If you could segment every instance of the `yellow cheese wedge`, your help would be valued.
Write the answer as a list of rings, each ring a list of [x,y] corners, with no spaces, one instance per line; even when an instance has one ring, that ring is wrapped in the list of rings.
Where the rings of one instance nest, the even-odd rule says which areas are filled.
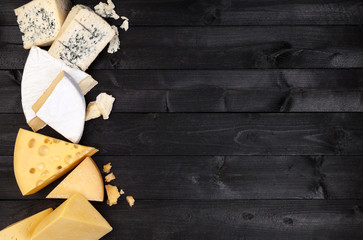
[[[77,193],[68,199],[44,219],[34,230],[31,240],[82,240],[80,239],[89,240],[97,240],[113,230],[112,228],[99,212],[91,205],[83,195]]]
[[[56,139],[43,135],[22,129],[20,129],[16,140],[14,152],[14,171],[17,183],[23,195],[29,195],[35,193],[63,175],[75,167],[80,162],[87,157],[89,157],[96,153],[98,150],[94,148],[70,143]]]
[[[11,225],[4,229],[0,231],[0,239],[5,240],[29,240],[31,239],[31,235],[35,228],[44,218],[50,214],[53,210],[54,209],[50,208],[45,210],[27,218]]]
[[[93,201],[98,201],[102,202],[104,198],[104,186],[102,176],[97,166],[93,160],[89,157],[84,160],[45,198],[67,199],[76,193],[80,193],[84,195],[88,200]]]

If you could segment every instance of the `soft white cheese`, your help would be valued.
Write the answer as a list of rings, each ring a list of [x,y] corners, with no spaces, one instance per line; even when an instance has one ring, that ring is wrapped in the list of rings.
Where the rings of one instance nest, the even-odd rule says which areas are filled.
[[[37,47],[32,47],[25,65],[22,79],[21,88],[22,105],[25,117],[28,123],[37,116],[36,115],[32,108],[33,105],[39,98],[61,71],[63,70],[69,74],[81,87],[83,94],[85,94],[98,83],[88,74],[80,70],[68,66],[62,61],[51,56],[45,51]]]
[[[36,114],[39,118],[63,136],[74,143],[78,143],[82,137],[85,120],[85,113],[86,105],[85,100],[80,88],[72,78],[65,72],[65,76],[60,81],[44,103]]]

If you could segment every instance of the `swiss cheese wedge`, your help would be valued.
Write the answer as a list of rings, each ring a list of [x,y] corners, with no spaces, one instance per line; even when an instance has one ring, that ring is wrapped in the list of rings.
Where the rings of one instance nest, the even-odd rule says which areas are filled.
[[[50,208],[45,210],[27,218],[11,225],[0,231],[0,239],[5,240],[29,240],[31,239],[31,235],[37,225],[47,216],[54,210]]]
[[[29,195],[35,193],[72,169],[84,159],[91,156],[97,152],[98,150],[94,148],[70,143],[56,139],[43,135],[22,129],[20,129],[17,136],[14,152],[14,171],[17,183],[23,195]]]
[[[46,197],[48,198],[67,199],[76,193],[80,193],[84,196],[91,201],[98,201],[102,202],[104,198],[104,186],[102,176],[96,164],[91,158],[88,157],[82,162]]]
[[[33,233],[31,240],[97,240],[101,238],[112,230],[112,228],[99,212],[91,205],[83,195],[78,193],[72,196],[45,218],[43,220],[36,228]]]

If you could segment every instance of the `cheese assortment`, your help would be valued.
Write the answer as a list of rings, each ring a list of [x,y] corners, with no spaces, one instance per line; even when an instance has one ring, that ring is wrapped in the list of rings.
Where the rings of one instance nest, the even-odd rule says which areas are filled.
[[[74,143],[78,143],[82,137],[85,119],[85,110],[86,106],[84,97],[78,85],[73,81],[69,75],[62,71],[33,106],[33,110],[39,118],[66,138]]]
[[[88,93],[98,83],[90,75],[80,70],[69,67],[64,62],[49,55],[48,52],[37,47],[32,47],[29,53],[24,69],[21,86],[22,105],[26,120],[29,126],[35,131],[37,131],[47,125],[37,117],[32,107],[61,71],[66,71],[79,86],[83,94]]]
[[[82,194],[77,193],[72,196],[41,221],[35,229],[30,240],[81,240],[81,239],[88,240],[97,240],[101,238],[113,229],[110,225],[103,217],[88,201]]]
[[[16,140],[14,154],[14,171],[17,183],[23,195],[29,195],[35,193],[63,175],[80,163],[82,160],[95,154],[98,150],[92,147],[73,144],[33,132],[22,129],[20,129]]]
[[[34,194],[73,169],[47,196],[47,198],[68,199],[55,210],[48,209],[7,227],[0,232],[0,239],[29,240],[61,239],[74,240],[84,239],[91,240],[98,240],[113,229],[89,201],[103,201],[105,188],[108,196],[107,202],[110,206],[116,204],[123,191],[112,185],[104,185],[103,178],[96,164],[90,157],[99,151],[95,148],[75,144],[80,141],[83,133],[85,121],[102,116],[108,120],[115,98],[105,93],[99,94],[95,101],[86,106],[84,95],[99,83],[85,72],[103,49],[109,44],[108,53],[114,53],[120,49],[119,33],[116,26],[110,26],[102,17],[118,19],[121,17],[115,12],[115,6],[111,0],[95,5],[95,11],[85,5],[77,5],[73,7],[70,0],[34,0],[14,10],[22,36],[24,48],[30,50],[23,72],[21,88],[22,107],[27,122],[34,132],[20,128],[15,143],[13,164],[15,177],[20,190],[24,196]],[[73,143],[34,133],[48,125]],[[128,29],[128,19],[122,16],[123,23],[121,28]],[[115,180],[115,175],[111,173],[104,178],[108,182]],[[36,46],[51,46],[47,52]],[[110,172],[111,164],[104,166],[104,171]],[[132,201],[128,198],[131,207]]]
[[[37,225],[47,216],[54,210],[50,208],[49,208],[25,219],[15,223],[0,231],[0,239],[5,240],[30,240],[31,238],[32,233]]]
[[[22,38],[24,47],[25,49],[29,49],[33,46],[47,46],[51,45],[57,36],[67,15],[70,10],[72,5],[70,0],[34,0],[14,10],[20,30],[23,34]]]
[[[85,7],[77,7],[76,5],[75,10],[71,10],[70,15],[66,18],[66,25],[64,25],[60,35],[56,39],[49,50],[49,52],[53,57],[61,59],[68,65],[85,71],[92,63],[101,51],[102,51],[115,35],[115,32],[109,24],[101,17],[89,8]],[[67,18],[73,18],[72,20]]]
[[[102,176],[97,166],[93,160],[89,157],[84,160],[63,180],[55,189],[50,192],[46,198],[66,199],[70,197],[76,193],[80,193],[84,196],[90,201],[97,201],[102,202],[104,198],[104,186]]]

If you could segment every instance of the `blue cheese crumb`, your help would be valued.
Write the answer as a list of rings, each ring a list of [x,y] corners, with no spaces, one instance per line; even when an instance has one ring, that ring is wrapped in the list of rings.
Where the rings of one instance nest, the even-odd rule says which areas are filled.
[[[129,19],[127,17],[123,16],[121,16],[121,19],[124,20],[121,26],[120,27],[120,28],[125,30],[126,32],[129,28]]]
[[[114,31],[115,31],[115,35],[111,40],[109,44],[108,51],[108,53],[112,54],[113,53],[117,52],[120,48],[120,44],[118,28],[115,26],[111,26]]]
[[[107,3],[100,2],[99,4],[94,7],[96,13],[105,18],[113,18],[117,20],[121,17],[115,12],[115,6],[112,0],[107,0]]]

